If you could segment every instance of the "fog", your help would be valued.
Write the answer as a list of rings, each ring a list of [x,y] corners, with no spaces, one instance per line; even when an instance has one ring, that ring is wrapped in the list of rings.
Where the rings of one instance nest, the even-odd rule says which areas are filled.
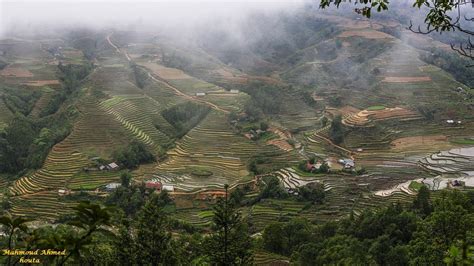
[[[231,26],[244,19],[249,15],[256,12],[266,14],[280,12],[290,12],[304,6],[304,0],[265,0],[253,1],[247,0],[227,1],[210,0],[204,1],[182,0],[173,1],[169,0],[127,1],[110,1],[105,0],[97,1],[84,0],[80,1],[30,1],[0,1],[0,36],[10,35],[44,33],[60,29],[75,27],[85,27],[97,29],[110,28],[126,28],[134,27],[138,30],[151,28],[172,31],[187,31],[197,26],[201,26],[206,24]]]

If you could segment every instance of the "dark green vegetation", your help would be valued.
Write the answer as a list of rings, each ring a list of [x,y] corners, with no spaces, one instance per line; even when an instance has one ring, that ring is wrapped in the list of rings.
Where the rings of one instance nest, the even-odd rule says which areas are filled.
[[[139,142],[132,142],[125,148],[114,153],[113,157],[120,165],[126,167],[124,168],[132,169],[137,167],[141,164],[154,162],[155,158],[153,154],[149,151],[143,143]]]
[[[37,101],[41,93],[37,91],[32,91],[25,89],[16,89],[5,87],[2,90],[2,99],[4,103],[12,113],[19,113],[20,115],[27,116],[32,110],[36,101]]]
[[[471,67],[467,67],[470,63],[468,59],[460,59],[456,54],[447,53],[443,50],[438,48],[432,48],[426,53],[422,54],[420,58],[427,63],[435,65],[439,67],[447,72],[452,74],[456,79],[464,83],[471,88],[474,87],[474,78],[473,80],[474,71]]]
[[[356,217],[352,217],[336,222],[330,222],[316,226],[303,219],[295,219],[287,223],[274,223],[266,227],[263,234],[263,247],[268,251],[288,256],[298,265],[350,264],[352,265],[434,265],[443,262],[463,265],[473,263],[470,253],[474,244],[472,236],[473,214],[472,193],[467,195],[458,192],[442,193],[432,203],[429,194],[419,194],[410,209],[396,204],[374,212],[368,211]]]
[[[342,117],[337,115],[331,123],[331,125],[329,133],[330,138],[335,142],[333,143],[339,144],[343,142],[344,138],[344,129],[342,125]]]
[[[46,226],[34,229],[27,227],[31,220],[6,216],[0,217],[0,224],[7,234],[0,239],[7,249],[24,249],[28,250],[53,248],[58,251],[66,250],[65,254],[58,256],[5,256],[1,258],[3,264],[12,265],[24,259],[40,259],[40,263],[44,265],[56,264],[61,265],[92,264],[103,265],[107,264],[130,265],[188,265],[198,263],[202,265],[247,265],[252,263],[252,252],[253,242],[248,232],[247,226],[233,204],[226,196],[218,200],[213,211],[213,232],[205,236],[193,233],[195,229],[191,226],[177,222],[169,216],[169,208],[173,202],[165,192],[158,195],[146,193],[146,199],[142,205],[135,207],[136,213],[127,213],[126,206],[120,205],[116,208],[103,206],[86,201],[82,202],[74,208],[75,214],[63,218],[63,224],[56,227]],[[116,194],[109,198],[111,204],[115,206],[117,197],[123,197]],[[124,190],[131,190],[125,186]]]
[[[148,73],[144,70],[140,68],[140,67],[135,64],[132,64],[131,67],[133,71],[133,73],[135,77],[135,81],[138,87],[142,89],[148,84],[148,78],[149,80]]]
[[[180,138],[184,136],[188,131],[194,127],[203,119],[204,119],[210,110],[210,108],[201,104],[197,104],[192,102],[188,102],[176,105],[170,108],[165,110],[161,113],[164,118],[174,127],[175,131],[175,137]],[[156,125],[159,127],[159,124]]]
[[[211,213],[212,221],[211,234],[202,235],[194,226],[174,220],[169,214],[174,203],[165,192],[158,195],[145,193],[140,206],[133,207],[137,212],[127,213],[128,206],[119,204],[115,210],[88,202],[82,202],[75,208],[75,214],[62,219],[67,222],[56,227],[44,226],[35,229],[29,228],[27,219],[2,216],[0,222],[6,233],[0,240],[10,249],[30,250],[55,247],[58,251],[67,250],[64,256],[23,256],[30,259],[37,258],[44,264],[56,263],[70,265],[81,263],[131,265],[135,264],[148,265],[186,265],[198,263],[202,265],[247,265],[252,263],[253,253],[270,252],[279,255],[297,265],[345,264],[358,265],[431,265],[443,262],[463,265],[473,263],[470,253],[474,245],[472,236],[474,225],[474,194],[455,191],[436,192],[435,198],[426,190],[417,196],[413,203],[406,205],[396,204],[374,211],[366,211],[357,216],[315,225],[303,218],[294,218],[287,222],[272,222],[266,226],[261,237],[250,238],[249,217],[243,219],[236,204],[239,191],[233,191],[230,197],[219,198]],[[3,260],[6,265],[17,263],[21,256],[3,256]],[[118,199],[128,196],[118,196],[117,191],[109,197],[109,204],[115,205]],[[122,189],[132,191],[129,186]]]
[[[3,163],[0,166],[0,172],[7,172],[13,174],[30,169],[36,169],[41,167],[51,148],[57,143],[64,139],[70,132],[72,127],[71,122],[76,115],[74,108],[70,106],[59,113],[55,114],[63,102],[78,94],[78,87],[84,78],[89,74],[92,69],[92,65],[70,65],[64,66],[59,63],[60,76],[63,86],[63,90],[53,96],[51,100],[46,107],[42,109],[40,118],[34,118],[28,117],[36,103],[41,95],[39,91],[33,91],[25,89],[13,89],[5,88],[3,94],[3,100],[6,105],[15,116],[9,123],[1,134],[0,138],[0,159]]]

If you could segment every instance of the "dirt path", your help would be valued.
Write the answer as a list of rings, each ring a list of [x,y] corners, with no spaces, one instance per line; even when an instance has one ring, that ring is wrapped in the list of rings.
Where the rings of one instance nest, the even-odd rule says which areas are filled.
[[[330,139],[314,133],[312,137],[316,137],[321,139],[325,141],[331,145],[332,146],[338,149],[347,153],[350,155],[351,159],[354,159],[353,154],[354,152],[340,146],[334,143]]]
[[[127,59],[127,60],[131,62],[132,61],[130,57],[127,52],[123,51],[110,40],[110,38],[112,34],[113,33],[109,34],[106,38],[108,42],[111,46],[115,48],[117,53],[121,53],[125,55]]]
[[[147,72],[150,78],[156,82],[160,83],[164,85],[175,92],[176,95],[183,97],[190,100],[199,102],[205,104],[218,111],[220,111],[227,114],[230,113],[228,110],[223,109],[220,107],[210,102],[203,100],[197,98],[184,93],[166,81],[162,79],[154,77],[150,72]]]
[[[168,88],[174,91],[176,95],[183,97],[187,99],[205,104],[218,111],[222,112],[226,114],[230,113],[230,111],[223,109],[215,104],[189,95],[184,93],[177,88],[175,87],[165,80],[159,77],[158,78],[156,77],[147,70],[146,71],[147,73],[150,78],[156,82],[160,83],[164,85]],[[110,38],[112,34],[109,34],[106,38],[108,42],[111,46],[115,48],[116,52],[123,54],[124,54],[129,62],[132,62],[131,58],[126,51],[123,51],[113,43],[110,39]]]

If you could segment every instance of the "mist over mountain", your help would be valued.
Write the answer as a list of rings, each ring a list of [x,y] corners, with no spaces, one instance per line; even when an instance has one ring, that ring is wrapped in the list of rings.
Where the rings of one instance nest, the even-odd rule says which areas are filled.
[[[0,256],[0,264],[85,265],[443,265],[473,264],[474,229],[474,70],[470,56],[452,48],[453,43],[469,52],[468,31],[426,32],[429,7],[413,8],[411,1],[390,2],[388,11],[376,12],[376,5],[384,2],[348,3],[321,9],[319,1],[249,1],[193,1],[189,0],[95,1],[26,0],[0,2],[0,231],[0,248],[9,251],[48,250],[56,255]],[[471,17],[472,9],[463,4],[459,14]],[[468,18],[461,29],[472,29]],[[366,14],[369,4],[373,9],[369,19]]]

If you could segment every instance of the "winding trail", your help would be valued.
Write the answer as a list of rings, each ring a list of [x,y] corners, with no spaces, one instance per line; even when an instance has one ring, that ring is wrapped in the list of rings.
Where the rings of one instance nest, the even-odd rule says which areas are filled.
[[[174,91],[175,94],[179,96],[183,97],[187,99],[205,104],[218,111],[228,114],[231,112],[220,107],[215,104],[189,95],[181,91],[177,88],[172,85],[167,81],[159,76],[155,76],[147,70],[145,70],[150,78],[154,81],[164,85],[168,88]],[[115,49],[117,53],[124,54],[127,59],[129,62],[133,62],[131,58],[126,51],[123,51],[111,41],[110,37],[111,37],[112,33],[106,37],[106,38],[109,44]]]
[[[158,77],[159,78],[157,78],[147,71],[149,77],[156,82],[160,83],[164,85],[170,89],[173,90],[176,95],[183,97],[187,99],[205,104],[218,111],[220,111],[227,114],[230,113],[228,110],[223,109],[220,107],[210,102],[203,100],[197,98],[184,93],[164,80]]]

